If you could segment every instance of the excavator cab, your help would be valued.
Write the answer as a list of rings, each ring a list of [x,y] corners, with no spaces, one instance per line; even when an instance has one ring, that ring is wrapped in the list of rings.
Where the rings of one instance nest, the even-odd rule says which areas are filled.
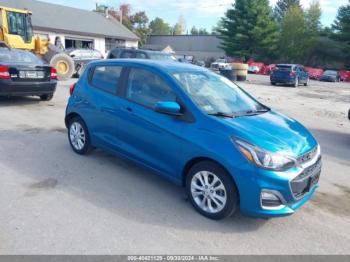
[[[56,68],[58,77],[61,80],[68,79],[73,75],[75,68],[74,62],[71,57],[70,57],[54,45],[50,44],[48,39],[44,39],[38,35],[34,35],[31,20],[31,11],[0,6],[0,40],[6,44],[11,48],[24,49],[32,52],[39,56],[52,66]]]
[[[0,7],[0,26],[1,28],[0,39],[8,44],[12,48],[25,49],[35,51],[35,40],[33,32],[33,29],[31,21],[31,12],[24,10],[20,10]]]

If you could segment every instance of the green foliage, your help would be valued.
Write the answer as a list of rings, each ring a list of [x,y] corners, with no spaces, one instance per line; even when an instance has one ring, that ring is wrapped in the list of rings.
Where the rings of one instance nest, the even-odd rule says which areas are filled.
[[[305,57],[308,38],[306,27],[307,25],[306,19],[303,10],[299,6],[295,5],[289,8],[284,17],[281,23],[281,31],[279,47],[280,47],[280,56],[281,60],[287,61],[290,63],[302,63]]]
[[[192,36],[193,35],[199,35],[199,30],[194,26],[193,26],[190,32]]]
[[[148,26],[148,22],[149,20],[145,12],[144,11],[140,11],[131,16],[130,17],[131,25],[132,23],[134,31],[140,39],[139,44],[141,46],[145,44],[151,32]]]
[[[332,27],[334,31],[333,38],[337,41],[338,41],[341,46],[342,49],[346,55],[344,56],[347,66],[350,66],[350,61],[349,63],[350,55],[350,2],[349,0],[349,4],[344,6],[340,7],[338,11],[337,16]]]
[[[221,34],[220,38],[223,40],[222,47],[225,51],[227,55],[235,57],[240,57],[246,60],[250,58],[256,59],[262,61],[266,61],[274,58],[277,52],[278,32],[278,26],[272,15],[272,10],[269,6],[269,0],[236,0],[231,9],[227,10],[225,17],[221,19],[222,27],[219,31]]]
[[[283,19],[285,15],[285,14],[289,8],[290,7],[294,5],[301,7],[300,2],[300,0],[278,0],[276,3],[274,10],[274,14],[277,21],[281,22]]]
[[[169,35],[170,33],[170,28],[169,24],[165,22],[162,18],[156,17],[155,19],[150,22],[149,26],[152,35]]]
[[[198,30],[198,34],[201,35],[208,35],[209,34],[207,30],[205,28],[201,28]]]

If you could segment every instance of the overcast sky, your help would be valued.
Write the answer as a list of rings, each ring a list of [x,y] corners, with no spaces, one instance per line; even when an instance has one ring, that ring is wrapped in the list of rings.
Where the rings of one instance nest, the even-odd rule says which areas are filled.
[[[189,31],[193,26],[206,28],[210,31],[211,29],[223,15],[227,9],[235,0],[175,0],[116,0],[42,0],[47,2],[54,3],[81,8],[90,10],[94,9],[96,2],[113,6],[117,6],[121,3],[129,3],[132,7],[132,11],[144,10],[150,19],[152,19],[158,16],[162,18],[172,25],[175,24],[180,14],[185,15],[187,28]],[[347,0],[319,0],[323,11],[322,20],[323,25],[327,26],[331,25],[336,15],[339,6],[346,4],[350,1]],[[301,0],[303,7],[308,7],[311,0]],[[271,5],[275,4],[277,0],[270,0]]]

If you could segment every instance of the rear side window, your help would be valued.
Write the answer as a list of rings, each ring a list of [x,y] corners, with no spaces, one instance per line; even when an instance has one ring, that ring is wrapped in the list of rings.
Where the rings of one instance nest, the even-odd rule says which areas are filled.
[[[91,79],[91,84],[95,87],[104,91],[112,94],[116,94],[119,87],[119,81],[121,76],[122,68],[123,67],[117,66],[96,66],[94,70],[93,75]]]

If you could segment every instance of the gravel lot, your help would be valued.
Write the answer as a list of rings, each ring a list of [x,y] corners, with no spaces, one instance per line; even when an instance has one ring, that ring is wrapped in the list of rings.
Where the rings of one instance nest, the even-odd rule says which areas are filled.
[[[241,84],[245,89],[264,103],[302,122],[318,138],[323,150],[324,164],[319,190],[311,201],[292,216],[267,220],[251,218],[240,215],[221,221],[211,221],[197,214],[187,200],[182,189],[159,177],[137,167],[131,163],[120,160],[100,151],[94,151],[90,156],[79,156],[73,153],[69,146],[63,121],[69,86],[73,81],[61,82],[53,101],[42,102],[35,98],[0,99],[0,254],[350,254],[350,122],[347,118],[347,111],[350,107],[350,83],[323,83],[312,81],[310,87],[271,87],[266,76],[250,76],[248,82]]]

